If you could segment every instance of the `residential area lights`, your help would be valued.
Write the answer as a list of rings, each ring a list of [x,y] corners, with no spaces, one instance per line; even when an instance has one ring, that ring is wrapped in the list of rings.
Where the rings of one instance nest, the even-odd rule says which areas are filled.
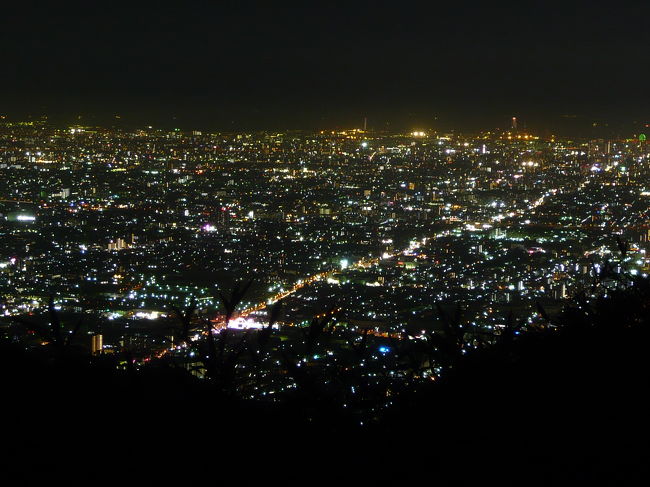
[[[335,319],[357,331],[368,327],[376,334],[391,334],[425,319],[437,303],[455,303],[466,309],[466,318],[475,328],[498,328],[509,307],[516,307],[529,323],[540,321],[536,303],[542,300],[552,307],[586,285],[596,271],[589,261],[596,255],[616,255],[612,234],[632,243],[628,257],[615,271],[647,275],[649,188],[648,147],[637,139],[577,140],[498,131],[464,134],[417,130],[406,133],[360,131],[213,133],[147,128],[131,131],[77,125],[64,130],[45,125],[30,129],[11,124],[0,127],[0,293],[7,298],[0,305],[0,317],[43,312],[52,292],[63,311],[100,312],[116,333],[103,339],[103,347],[115,350],[133,343],[155,353],[165,348],[164,340],[136,324],[140,321],[160,322],[170,318],[169,306],[186,307],[195,302],[200,311],[217,323],[223,318],[219,295],[231,278],[254,282],[233,317],[263,322],[269,307],[280,300],[286,304],[282,324],[298,326],[331,306],[342,310]]]

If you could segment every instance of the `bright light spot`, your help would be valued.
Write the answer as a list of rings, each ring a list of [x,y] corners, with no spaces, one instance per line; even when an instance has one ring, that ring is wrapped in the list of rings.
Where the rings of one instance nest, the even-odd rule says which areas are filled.
[[[161,315],[161,313],[154,311],[148,313],[146,312],[140,311],[134,314],[136,318],[152,320],[158,319]]]
[[[257,322],[253,319],[249,318],[239,317],[229,322],[228,327],[230,329],[238,329],[242,330],[253,329],[262,329],[268,326],[267,324]],[[277,324],[272,327],[277,330],[279,327]]]

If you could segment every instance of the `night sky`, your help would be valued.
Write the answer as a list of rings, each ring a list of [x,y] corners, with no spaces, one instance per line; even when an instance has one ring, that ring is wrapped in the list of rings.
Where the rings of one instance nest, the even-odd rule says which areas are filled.
[[[588,130],[594,123],[616,130],[630,130],[650,121],[648,87],[649,75],[650,7],[631,3],[609,2],[408,2],[204,2],[180,1],[168,3],[58,2],[46,6],[24,0],[0,13],[0,43],[2,54],[0,113],[13,117],[47,114],[55,121],[81,120],[90,123],[143,123],[187,128],[240,129],[310,129],[361,126],[364,115],[372,129],[422,128],[471,130],[506,126],[511,115],[530,128],[543,131]]]

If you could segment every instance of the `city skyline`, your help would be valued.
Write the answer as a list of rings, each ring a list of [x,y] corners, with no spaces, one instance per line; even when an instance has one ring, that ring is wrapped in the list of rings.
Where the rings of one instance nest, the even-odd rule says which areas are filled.
[[[19,470],[19,480],[88,485],[110,479],[118,486],[181,475],[180,485],[232,482],[329,480],[402,485],[510,485],[632,485],[647,472],[647,390],[650,323],[650,101],[647,94],[650,3],[590,1],[462,2],[285,2],[192,0],[185,2],[40,2],[23,0],[0,10],[0,365],[3,471]]]

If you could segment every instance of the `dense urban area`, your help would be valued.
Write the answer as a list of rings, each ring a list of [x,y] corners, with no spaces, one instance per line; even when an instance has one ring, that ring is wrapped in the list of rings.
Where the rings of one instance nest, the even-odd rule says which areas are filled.
[[[312,371],[360,360],[365,383],[380,384],[384,407],[404,381],[435,381],[446,361],[424,351],[417,359],[402,350],[405,342],[436,343],[434,337],[452,326],[461,331],[460,354],[500,336],[516,322],[518,331],[551,327],[546,314],[559,311],[569,297],[593,291],[596,280],[601,286],[648,273],[649,150],[643,133],[617,139],[571,140],[554,136],[543,138],[518,129],[514,118],[509,129],[468,135],[421,130],[405,134],[356,129],[314,132],[212,133],[143,127],[137,130],[80,126],[55,128],[45,119],[2,123],[0,134],[0,313],[4,335],[35,350],[59,339],[96,356],[113,356],[118,368],[138,367],[164,360],[201,378],[220,374],[208,354],[220,350],[222,363],[232,363],[228,387],[242,397],[278,400],[300,382],[299,366]],[[44,335],[42,325],[55,322],[65,337]],[[354,382],[346,393],[356,394]]]
[[[268,2],[223,0],[179,2],[6,2],[0,15],[3,70],[0,83],[0,466],[8,485],[266,485],[344,484],[370,486],[645,486],[650,475],[648,393],[650,330],[650,100],[647,96],[650,2],[398,2],[392,1]]]

